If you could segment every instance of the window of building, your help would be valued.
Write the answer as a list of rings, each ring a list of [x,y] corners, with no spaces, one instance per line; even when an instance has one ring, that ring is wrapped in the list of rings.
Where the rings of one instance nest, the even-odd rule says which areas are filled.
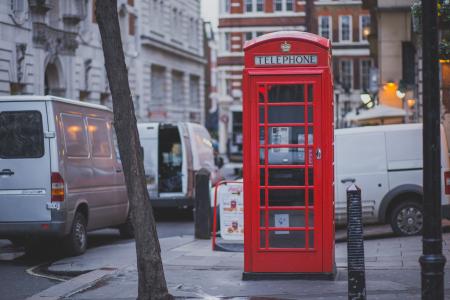
[[[339,16],[339,21],[340,31],[339,29],[340,41],[343,42],[349,42],[352,40],[351,23],[352,19],[350,15],[347,15],[343,16]]]
[[[10,0],[10,6],[11,10],[14,14],[21,13],[25,10],[25,5],[24,0]]]
[[[226,79],[225,80],[226,94],[230,96],[232,95],[232,88],[233,90],[232,83],[232,79],[228,78]]]
[[[88,124],[88,131],[92,149],[92,156],[97,157],[106,158],[111,157],[111,144],[109,138],[109,133],[110,129],[108,127],[107,121],[105,120],[94,118],[87,118]]]
[[[367,91],[369,90],[370,80],[370,70],[372,65],[372,61],[369,59],[364,59],[360,61],[360,65],[361,83],[361,89],[365,91]]]
[[[415,83],[415,74],[416,67],[414,63],[416,55],[416,51],[413,43],[409,41],[403,41],[402,44],[402,78],[403,84],[410,85],[414,85]]]
[[[245,41],[249,41],[249,40],[253,39],[253,32],[245,32]]]
[[[319,31],[319,35],[328,39],[331,39],[331,16],[319,16],[319,22],[318,26]]]
[[[286,0],[286,11],[293,11],[294,9],[293,0]]]
[[[151,14],[150,18],[151,26],[152,30],[154,28],[156,29],[158,25],[158,19],[159,15],[158,10],[159,7],[158,0],[153,0],[151,3]]]
[[[44,138],[42,116],[39,111],[5,111],[0,113],[0,158],[5,159],[28,158],[38,158],[44,156]]]
[[[165,13],[165,8],[163,0],[158,3],[157,12],[158,15],[157,20],[157,24],[156,28],[160,29],[159,30],[159,34],[163,34],[165,30],[164,25],[165,27],[165,16],[169,17],[170,19],[170,13],[166,14]]]
[[[258,37],[265,34],[265,32],[256,32],[256,36]]]
[[[184,99],[183,78],[183,73],[178,71],[172,71],[172,103],[176,105],[180,105],[184,103]]]
[[[221,6],[223,14],[224,13],[230,13],[231,7],[231,0],[222,0],[222,6]]]
[[[344,89],[345,90],[351,90],[353,85],[353,75],[352,60],[341,60],[340,63],[340,68],[339,72],[340,76],[340,83]]]
[[[105,105],[105,106],[109,104],[110,100],[109,93],[100,93],[100,103],[101,105]]]
[[[130,13],[129,16],[129,24],[128,29],[130,37],[135,35],[136,25],[136,17],[135,15]]]
[[[165,79],[165,68],[160,66],[154,65],[151,68],[151,102],[155,103],[156,104],[163,104],[165,101],[165,86],[166,88]]]
[[[259,12],[263,12],[264,10],[264,0],[257,0],[256,3],[256,11]]]
[[[232,51],[231,50],[231,34],[228,32],[227,31],[224,35],[224,50],[228,52]]]
[[[178,27],[178,12],[176,8],[173,8],[172,11],[172,19],[171,23],[172,29],[172,33],[175,35],[177,31]]]
[[[360,40],[362,41],[366,41],[370,32],[370,16],[366,15],[362,15],[364,16],[360,16]]]
[[[283,10],[282,0],[275,0],[274,3],[274,11],[279,12]]]
[[[245,0],[245,11],[248,12],[252,12],[253,10],[253,0]]]
[[[184,21],[183,23],[184,16],[182,11],[180,9],[178,17],[178,22],[177,26],[178,30],[177,29],[176,35],[179,39],[180,40],[181,40],[183,36],[184,26]]]
[[[89,97],[89,93],[90,95],[89,91],[84,90],[80,90],[79,93],[79,100],[83,102],[83,101],[87,101]]]
[[[198,76],[192,75],[191,75],[189,80],[189,84],[190,102],[192,104],[194,108],[200,108],[200,102],[201,104],[200,97],[200,80]]]
[[[62,11],[60,7],[60,1],[58,0],[50,0],[50,4],[51,8],[48,13],[48,15],[49,25],[54,28],[59,28],[60,22],[60,13],[62,13]]]
[[[130,6],[134,6],[134,0],[127,0],[128,5]]]
[[[93,23],[97,23],[96,18],[95,10],[96,4],[96,0],[92,0],[92,21]]]
[[[10,87],[10,95],[20,95],[24,93],[25,89],[25,84],[15,82],[11,82],[9,83]]]
[[[195,29],[194,18],[193,17],[189,18],[189,29],[186,36],[188,44],[192,46],[195,44],[193,43],[194,37],[194,27]]]

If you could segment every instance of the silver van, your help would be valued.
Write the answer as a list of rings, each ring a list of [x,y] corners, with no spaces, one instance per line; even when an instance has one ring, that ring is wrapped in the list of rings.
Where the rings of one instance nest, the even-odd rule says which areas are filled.
[[[398,124],[394,125],[374,126],[340,129],[335,130],[335,218],[336,224],[346,224],[347,218],[346,210],[347,206],[346,189],[353,182],[361,188],[363,221],[367,223],[389,223],[396,234],[408,236],[420,233],[423,227],[423,162],[422,139],[422,124]],[[441,126],[441,172],[442,182],[441,192],[442,216],[450,219],[450,181],[450,163],[448,157],[448,146],[443,126]]]
[[[87,243],[86,232],[91,230],[108,227],[118,227],[124,236],[131,237],[133,232],[129,218],[129,207],[125,182],[112,124],[114,115],[107,107],[49,96],[0,96],[0,238],[23,241],[30,237],[61,237],[68,254],[79,255],[85,251]]]

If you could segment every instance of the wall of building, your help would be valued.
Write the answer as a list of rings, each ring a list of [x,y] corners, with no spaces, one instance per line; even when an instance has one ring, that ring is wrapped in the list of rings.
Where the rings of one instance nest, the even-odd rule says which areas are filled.
[[[242,110],[242,74],[244,59],[243,47],[246,41],[266,33],[284,30],[306,30],[305,21],[305,1],[294,0],[290,1],[282,0],[281,11],[276,11],[275,0],[263,0],[262,10],[258,12],[257,1],[235,0],[220,0],[219,25],[219,45],[217,63],[218,74],[219,134],[219,151],[224,154],[228,152],[239,157],[242,150],[242,130],[235,130],[242,126],[241,114]],[[248,11],[246,4],[251,4],[252,11]]]
[[[361,1],[342,1],[316,0],[314,8],[315,21],[317,25],[315,28],[315,33],[327,37],[332,41],[333,49],[333,67],[335,90],[340,95],[335,97],[335,108],[339,111],[335,115],[335,122],[337,127],[341,127],[345,125],[344,119],[346,114],[353,110],[360,109],[362,104],[360,95],[364,93],[369,93],[368,81],[370,69],[374,67],[373,59],[370,57],[369,44],[367,38],[367,33],[363,30],[369,30],[368,26],[364,26],[362,17],[370,19],[369,11],[362,8]],[[343,17],[350,19],[348,34],[350,38],[344,39],[342,20]],[[322,22],[322,18],[328,18],[329,28],[328,35],[324,35],[325,27],[321,26]]]
[[[30,2],[23,0],[3,1],[0,6],[0,94],[31,94],[42,95],[47,93],[112,106],[111,99],[105,68],[100,36],[94,13],[94,0],[63,2],[48,0],[40,2]],[[196,0],[173,0],[169,1],[155,0],[118,0],[119,21],[130,86],[137,118],[141,121],[185,121],[204,122],[204,76],[206,62],[203,51],[203,25],[200,15],[200,3]],[[164,81],[152,84],[151,69],[156,66],[164,67]],[[152,90],[163,89],[159,103],[152,98]],[[68,16],[76,16],[75,22],[69,22]],[[171,93],[175,84],[178,94]],[[64,41],[58,44],[59,39]]]

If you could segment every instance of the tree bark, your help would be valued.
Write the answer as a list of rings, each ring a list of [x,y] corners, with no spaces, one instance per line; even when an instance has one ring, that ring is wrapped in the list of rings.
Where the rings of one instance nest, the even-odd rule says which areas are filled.
[[[118,19],[117,6],[117,0],[102,0],[96,2],[96,18],[100,31],[107,75],[112,96],[114,116],[114,126],[116,131],[119,149],[123,167],[131,210],[132,223],[134,227],[136,244],[138,279],[138,299],[170,299],[174,298],[168,293],[161,257],[160,248],[154,218],[145,180],[142,149],[140,145],[133,103],[128,80],[128,74],[125,62]]]

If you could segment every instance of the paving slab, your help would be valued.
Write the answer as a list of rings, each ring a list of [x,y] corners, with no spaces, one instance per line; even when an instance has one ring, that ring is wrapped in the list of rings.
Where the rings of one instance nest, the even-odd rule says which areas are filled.
[[[77,274],[89,272],[98,269],[106,267],[122,269],[122,268],[136,263],[136,257],[135,242],[130,242],[128,243],[118,244],[103,246],[92,249],[88,249],[84,255],[80,256],[65,258],[51,264],[47,269],[48,272],[55,274]],[[160,243],[163,260],[165,259],[165,253],[169,253],[173,249],[191,243],[196,240],[191,236],[178,236],[168,238],[160,239]],[[186,253],[183,250],[181,254]]]
[[[198,299],[247,299],[251,297],[261,297],[279,299],[347,299],[347,249],[345,243],[338,243],[335,250],[338,272],[334,281],[303,280],[282,280],[242,281],[243,263],[243,254],[230,252],[212,252],[210,241],[196,240],[191,237],[177,237],[160,240],[166,280],[171,294],[181,299],[189,298]],[[367,291],[369,299],[415,299],[420,293],[420,266],[417,261],[421,253],[421,237],[407,237],[365,241],[366,256],[365,256]],[[82,267],[86,270],[99,266],[121,266],[118,270],[96,281],[95,284],[79,286],[74,282],[72,291],[67,291],[72,284],[66,283],[65,297],[69,299],[136,299],[138,281],[135,260],[134,243],[97,247],[82,257],[66,259],[55,263],[53,267],[62,270],[66,268],[70,270]],[[450,280],[446,279],[446,290],[450,296]],[[445,233],[443,239],[450,242],[450,233]],[[48,292],[41,295],[53,296],[57,294]],[[450,274],[450,266],[446,265],[446,272]],[[34,299],[48,299],[43,297]],[[408,245],[405,251],[404,245]]]

